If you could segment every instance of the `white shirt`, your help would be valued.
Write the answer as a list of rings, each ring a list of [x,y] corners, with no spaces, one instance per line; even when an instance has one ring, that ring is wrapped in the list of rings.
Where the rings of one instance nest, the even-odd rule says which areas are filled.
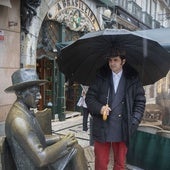
[[[112,72],[113,81],[115,93],[117,92],[118,85],[121,77],[122,75],[122,71],[123,73],[122,69],[120,72],[116,74],[117,73]]]
[[[88,90],[89,86],[86,86],[81,84],[82,90],[81,96],[83,97],[84,101],[82,106],[85,108],[87,108],[87,106],[85,100],[86,94]]]

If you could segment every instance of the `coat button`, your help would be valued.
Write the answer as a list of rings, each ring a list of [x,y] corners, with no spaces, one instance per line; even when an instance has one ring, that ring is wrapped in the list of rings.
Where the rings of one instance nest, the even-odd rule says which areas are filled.
[[[118,117],[121,117],[123,115],[119,114]]]

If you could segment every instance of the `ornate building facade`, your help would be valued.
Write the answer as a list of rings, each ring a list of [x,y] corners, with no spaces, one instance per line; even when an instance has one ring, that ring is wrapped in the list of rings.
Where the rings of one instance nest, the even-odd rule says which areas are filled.
[[[0,15],[2,19],[0,23],[0,49],[2,49],[0,55],[0,74],[4,81],[0,87],[0,120],[4,121],[11,105],[15,99],[14,94],[5,94],[4,89],[11,84],[10,79],[12,73],[17,69],[21,67],[30,67],[37,68],[40,77],[48,79],[51,83],[41,89],[43,98],[39,106],[40,109],[47,107],[52,103],[53,105],[52,109],[54,114],[58,113],[62,113],[66,110],[76,110],[75,105],[79,93],[79,88],[77,84],[65,84],[65,77],[59,72],[56,61],[57,59],[57,52],[61,44],[68,44],[76,40],[85,33],[95,31],[101,30],[105,28],[122,28],[130,30],[150,29],[170,26],[170,1],[168,0],[116,0],[38,0],[34,1],[30,0],[10,0],[2,0],[0,3]],[[156,103],[155,97],[162,86],[158,84],[146,88],[147,96],[151,95],[148,100],[151,103]],[[107,10],[110,10],[110,15],[105,15]],[[169,89],[169,84],[166,84],[167,92]],[[169,77],[165,82],[169,82]]]

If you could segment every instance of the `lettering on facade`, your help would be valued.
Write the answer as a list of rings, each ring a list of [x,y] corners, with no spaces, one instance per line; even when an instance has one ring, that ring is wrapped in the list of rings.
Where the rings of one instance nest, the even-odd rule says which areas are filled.
[[[72,30],[75,31],[84,31],[88,32],[101,30],[98,22],[95,16],[92,11],[83,1],[79,0],[60,0],[48,11],[47,15],[50,20],[55,20],[59,22],[59,23],[63,23]]]

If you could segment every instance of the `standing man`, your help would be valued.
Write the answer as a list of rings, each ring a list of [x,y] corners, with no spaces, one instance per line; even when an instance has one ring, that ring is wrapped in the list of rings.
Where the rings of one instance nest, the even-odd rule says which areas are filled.
[[[95,162],[95,170],[106,170],[109,162],[109,157],[111,147],[114,154],[114,170],[125,170],[125,165],[127,149],[129,142],[131,136],[137,128],[142,118],[144,112],[146,100],[144,90],[141,83],[138,78],[136,71],[131,68],[130,70],[127,70],[125,52],[118,49],[114,49],[108,59],[108,70],[105,66],[104,72],[103,70],[98,74],[94,83],[90,86],[88,91],[86,95],[86,101],[88,109],[89,109],[93,119],[92,122],[92,133],[94,142]]]
[[[11,108],[6,119],[5,126],[6,137],[17,169],[22,170],[62,170],[68,167],[69,170],[87,170],[87,165],[83,150],[80,145],[79,146],[76,139],[73,134],[68,134],[64,136],[52,135],[45,136],[34,114],[33,109],[37,107],[38,102],[41,97],[40,93],[39,86],[47,81],[43,80],[39,80],[35,69],[20,69],[13,73],[12,77],[12,81],[13,85],[9,87],[4,91],[9,92],[15,92],[17,98],[15,102]]]
[[[82,89],[81,97],[83,97],[84,101],[83,106],[82,104],[83,118],[83,131],[87,131],[88,129],[88,122],[89,110],[88,109],[85,101],[86,95],[87,92],[89,87],[84,85],[81,85]]]

